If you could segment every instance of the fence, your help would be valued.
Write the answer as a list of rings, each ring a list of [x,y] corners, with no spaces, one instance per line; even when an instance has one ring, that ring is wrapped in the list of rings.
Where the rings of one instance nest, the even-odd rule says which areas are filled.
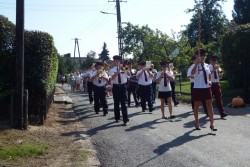
[[[55,86],[51,92],[36,90],[30,91],[29,109],[29,114],[31,123],[34,124],[44,125],[44,120],[46,120],[48,112],[52,102],[53,102],[55,91]]]

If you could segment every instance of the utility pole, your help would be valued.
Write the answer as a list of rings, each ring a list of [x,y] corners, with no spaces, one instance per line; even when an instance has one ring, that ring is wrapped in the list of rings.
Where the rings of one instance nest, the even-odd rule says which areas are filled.
[[[121,18],[120,3],[121,2],[125,2],[127,1],[118,0],[114,0],[112,1],[108,1],[111,2],[116,2],[117,16],[117,25],[118,41],[118,45],[119,55],[120,55],[122,59],[124,59],[123,52],[123,42],[122,33]]]
[[[23,106],[24,98],[23,99],[24,91],[24,0],[16,0],[16,82],[15,95],[14,119],[14,126],[23,129],[23,112],[24,104]]]
[[[74,51],[74,61],[75,59],[76,46],[78,48],[79,60],[79,65],[81,65],[80,53],[78,40],[81,40],[77,38],[74,38],[75,42]]]

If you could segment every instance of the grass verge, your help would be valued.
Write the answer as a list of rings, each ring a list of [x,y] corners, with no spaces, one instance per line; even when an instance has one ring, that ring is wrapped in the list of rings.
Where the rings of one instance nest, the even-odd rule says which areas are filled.
[[[47,147],[43,145],[29,144],[23,144],[25,145],[13,146],[14,145],[9,146],[5,146],[5,147],[0,149],[0,159],[3,160],[14,161],[20,158],[27,157],[33,157],[38,155],[42,155],[45,154]]]

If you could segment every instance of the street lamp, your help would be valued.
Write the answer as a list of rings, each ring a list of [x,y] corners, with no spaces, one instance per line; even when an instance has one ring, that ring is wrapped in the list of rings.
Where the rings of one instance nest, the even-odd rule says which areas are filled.
[[[99,12],[103,14],[107,14],[118,15],[116,13],[112,13],[101,11]]]
[[[117,7],[117,14],[116,13],[112,13],[101,11],[99,11],[103,14],[108,14],[117,15],[117,26],[118,40],[118,47],[119,55],[120,55],[122,59],[124,59],[123,54],[123,41],[121,35],[122,30],[121,23],[122,25],[121,21],[120,8],[119,2],[118,0]]]

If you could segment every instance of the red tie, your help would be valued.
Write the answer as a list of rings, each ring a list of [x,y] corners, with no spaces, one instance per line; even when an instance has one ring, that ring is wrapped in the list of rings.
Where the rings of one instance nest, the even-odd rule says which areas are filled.
[[[121,77],[119,72],[118,74],[118,82],[120,85],[121,81]],[[117,66],[117,68],[117,73],[119,70]]]
[[[201,63],[202,68],[204,77],[205,84],[207,84],[207,77],[206,72],[204,67],[204,63]]]
[[[167,84],[167,77],[165,72],[164,74],[164,85],[166,88]]]
[[[144,71],[145,82],[147,82],[148,81],[146,73],[146,71]]]
[[[213,65],[214,73],[214,78],[217,79],[217,73],[215,68],[214,67]]]

